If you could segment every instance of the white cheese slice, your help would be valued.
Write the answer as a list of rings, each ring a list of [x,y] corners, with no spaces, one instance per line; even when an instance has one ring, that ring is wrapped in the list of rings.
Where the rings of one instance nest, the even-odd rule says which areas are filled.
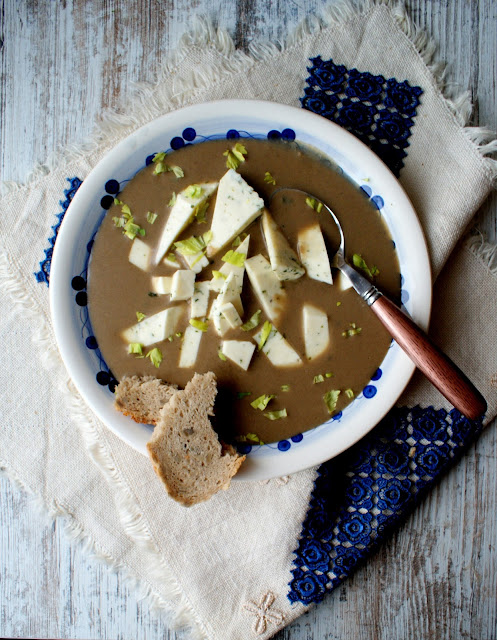
[[[157,277],[151,277],[151,287],[153,292],[162,295],[171,293],[172,276],[161,276]]]
[[[209,265],[209,261],[202,251],[201,251],[193,255],[181,255],[181,257],[189,268],[195,273],[199,273],[204,268]]]
[[[209,315],[209,316],[213,323],[214,328],[217,334],[222,337],[230,329],[230,325],[220,310],[219,296],[213,301]]]
[[[300,263],[296,254],[289,244],[278,225],[268,211],[264,210],[262,216],[262,224],[263,230],[272,270],[274,271],[279,280],[284,281],[297,279],[304,275],[305,270]]]
[[[229,359],[246,371],[248,368],[255,349],[255,345],[248,341],[228,340],[223,340],[221,352]]]
[[[202,331],[190,325],[186,329],[182,341],[179,361],[178,366],[181,368],[188,368],[194,366],[196,361],[202,336]]]
[[[194,289],[195,277],[195,273],[190,270],[182,270],[180,269],[175,272],[172,277],[171,288],[171,301],[186,300],[192,297]]]
[[[221,291],[213,302],[209,316],[213,321],[214,327],[217,333],[222,337],[232,327],[221,311],[221,307],[230,303],[234,306],[240,317],[243,316],[243,309],[240,296],[238,292],[237,280],[234,273],[230,273],[227,278],[223,283],[223,287]]]
[[[331,284],[333,283],[329,259],[324,240],[319,223],[313,225],[299,231],[298,236],[298,248],[301,261],[305,268],[309,277],[316,280]]]
[[[282,335],[273,327],[266,342],[262,348],[262,352],[266,355],[272,364],[279,367],[294,366],[302,364],[302,360],[298,354],[290,345]],[[259,344],[261,337],[262,331],[259,332],[253,336],[254,341]]]
[[[155,257],[155,265],[160,262],[178,236],[192,220],[199,206],[203,205],[218,186],[218,182],[212,183],[204,183],[197,185],[200,189],[200,194],[196,197],[187,196],[188,188],[179,193],[176,198],[176,202],[171,209],[163,230],[159,243]]]
[[[225,278],[221,277],[213,278],[210,284],[211,290],[220,292],[225,280],[229,275],[229,274],[234,272],[236,280],[239,294],[241,294],[243,286],[243,281],[245,270],[245,265],[238,267],[225,261],[219,271]],[[238,253],[245,255],[247,258],[250,238],[249,234],[240,245],[234,249]]]
[[[193,294],[191,298],[190,318],[200,318],[206,316],[207,312],[210,288],[209,287],[209,282],[204,281],[202,282],[195,282]]]
[[[242,320],[238,312],[232,303],[228,302],[220,306],[219,309],[220,313],[224,316],[231,328],[235,328],[242,325]]]
[[[211,257],[229,243],[247,227],[261,212],[265,202],[246,181],[234,169],[229,169],[227,173],[222,177],[219,183],[211,228],[212,236],[207,248],[207,255]]]
[[[350,280],[343,272],[339,271],[338,272],[337,277],[337,281],[336,283],[340,291],[344,291],[348,289],[352,288],[352,284]]]
[[[151,250],[149,246],[139,238],[134,238],[131,247],[129,254],[129,262],[136,266],[144,271],[148,270],[150,263]]]
[[[283,310],[286,300],[286,293],[277,277],[273,271],[269,262],[260,254],[245,261],[245,268],[251,284],[263,308],[265,314],[271,321],[276,322]]]
[[[306,357],[311,360],[322,354],[329,347],[329,327],[327,314],[323,311],[309,304],[304,304],[303,309],[303,326],[305,349]]]
[[[128,343],[139,343],[145,346],[148,346],[164,340],[174,334],[179,320],[184,310],[184,305],[180,305],[170,307],[147,318],[125,330],[121,333],[121,337]]]

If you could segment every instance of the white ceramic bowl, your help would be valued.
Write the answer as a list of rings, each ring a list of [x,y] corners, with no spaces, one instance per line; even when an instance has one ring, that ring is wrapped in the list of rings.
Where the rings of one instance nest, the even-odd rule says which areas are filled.
[[[67,211],[57,237],[50,273],[50,301],[55,333],[61,354],[70,375],[87,404],[112,431],[141,453],[146,454],[146,445],[152,430],[151,426],[137,424],[113,409],[112,377],[93,339],[86,303],[85,284],[92,240],[105,214],[104,206],[112,199],[116,181],[122,185],[144,167],[152,153],[188,143],[236,136],[262,138],[277,136],[296,140],[316,148],[333,160],[351,180],[364,189],[380,209],[396,245],[402,278],[402,300],[408,312],[422,327],[427,328],[431,305],[431,281],[429,261],[425,240],[413,207],[397,180],[377,156],[351,134],[329,121],[306,110],[261,101],[231,100],[213,102],[184,108],[161,117],[133,133],[105,156],[84,180]],[[292,438],[276,443],[251,448],[237,479],[264,479],[285,475],[328,460],[348,448],[373,428],[397,401],[414,371],[414,366],[396,343],[392,344],[377,373],[363,391],[342,413],[317,427]]]

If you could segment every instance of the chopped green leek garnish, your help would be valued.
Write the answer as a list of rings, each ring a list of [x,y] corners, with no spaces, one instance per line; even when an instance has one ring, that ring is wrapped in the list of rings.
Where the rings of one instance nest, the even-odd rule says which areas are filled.
[[[168,171],[168,167],[166,163],[160,161],[156,163],[154,171],[154,175],[159,175]]]
[[[231,150],[227,150],[222,154],[227,158],[226,163],[226,168],[235,170],[239,167],[240,163],[245,161],[245,155],[247,155],[247,151],[243,144],[237,142]]]
[[[152,160],[153,164],[154,163],[162,162],[165,158],[166,156],[166,152],[159,152],[155,154]]]
[[[247,433],[249,434],[245,434],[237,436],[236,439],[238,442],[251,444],[258,445],[264,445],[264,442],[256,435],[258,434],[251,433]]]
[[[162,353],[159,348],[156,347],[150,351],[146,354],[146,357],[150,358],[151,361],[153,365],[157,368],[159,368],[163,358]]]
[[[128,205],[126,204],[124,204],[121,210],[123,214],[127,214],[131,216],[131,211]]]
[[[118,205],[123,205],[124,203],[117,198],[114,198],[114,204],[120,206]]]
[[[281,391],[285,392],[289,392],[290,390],[290,386],[286,384],[282,385],[281,386]]]
[[[169,261],[173,262],[178,263],[178,260],[174,253],[169,253],[166,259]]]
[[[276,185],[276,181],[270,172],[266,171],[265,173],[264,182],[274,185]]]
[[[355,394],[354,394],[353,390],[349,388],[344,391],[344,393],[349,399],[353,399]]]
[[[269,321],[265,321],[262,329],[261,334],[260,340],[258,346],[258,350],[261,350],[265,344],[272,330],[272,325]]]
[[[313,383],[314,384],[320,383],[324,382],[324,378],[322,374],[321,374],[314,376]]]
[[[238,392],[237,394],[237,398],[240,399],[245,398],[243,397],[249,396],[253,393],[251,392]]]
[[[261,311],[262,310],[257,310],[246,323],[243,324],[240,328],[244,331],[249,331],[257,327],[260,322],[259,315],[260,317]]]
[[[117,228],[121,228],[124,227],[125,222],[126,222],[124,218],[115,216],[112,219],[114,223]]]
[[[342,302],[341,301],[337,301],[336,304],[337,307],[341,306]]]
[[[328,378],[334,377],[332,376],[335,375],[331,372],[327,372],[326,374],[325,372],[325,377]]]
[[[204,250],[208,241],[206,237],[209,232],[208,232],[202,236],[192,236],[184,240],[178,241],[174,243],[174,245],[178,252],[182,255],[195,255],[200,252]]]
[[[176,332],[175,335],[176,337],[181,338],[183,335],[183,333],[181,332]]]
[[[140,343],[130,343],[128,346],[128,353],[131,354],[136,354],[141,356],[143,353],[143,345]]]
[[[147,316],[143,313],[138,311],[137,310],[136,315],[138,322],[140,322]]]
[[[212,270],[212,274],[214,279],[226,279],[227,277],[226,275],[221,272],[216,270]]]
[[[184,177],[184,171],[179,166],[175,165],[171,165],[169,168],[169,171],[173,172],[174,174],[177,178],[181,178]]]
[[[350,328],[343,331],[342,332],[342,337],[352,337],[352,336],[360,334],[362,330],[361,327],[357,327],[356,323],[350,323]]]
[[[330,414],[335,410],[339,395],[340,395],[340,390],[331,390],[324,394],[323,398],[328,410]]]
[[[189,320],[189,324],[195,328],[203,332],[206,332],[208,328],[208,322],[195,318],[193,318]]]
[[[275,420],[287,417],[287,413],[286,408],[282,408],[284,409],[273,411],[269,411],[264,413],[263,415],[267,418],[271,420]]]
[[[371,268],[368,267],[365,261],[360,254],[353,254],[353,262],[354,266],[363,270],[370,279],[374,279],[379,273],[378,268],[374,265],[371,266]]]
[[[263,394],[250,403],[251,405],[254,409],[258,409],[262,411],[266,408],[267,404],[276,396],[274,395]]]
[[[195,218],[198,223],[205,223],[207,222],[206,217],[206,212],[209,206],[209,202],[207,201],[202,204],[202,205],[198,207],[195,213]]]
[[[218,351],[218,357],[223,361],[227,361],[227,358],[221,350],[220,348]]]
[[[168,205],[168,206],[172,206],[171,207],[175,205],[177,196],[175,192],[173,192],[169,202]]]
[[[185,189],[184,193],[185,197],[192,198],[190,199],[196,198],[200,198],[203,193],[203,188],[196,184],[193,184],[191,185]]]
[[[146,217],[147,221],[151,224],[155,224],[154,223],[158,216],[158,214],[150,211],[148,211],[146,215]]]
[[[305,201],[308,206],[313,209],[318,213],[320,213],[322,209],[323,205],[323,203],[313,198],[309,197],[307,197]]]
[[[234,266],[241,267],[243,266],[246,258],[246,255],[230,249],[222,258],[222,261],[230,264]]]
[[[245,232],[240,235],[236,237],[232,244],[233,247],[238,247],[247,236],[247,232],[246,234]]]

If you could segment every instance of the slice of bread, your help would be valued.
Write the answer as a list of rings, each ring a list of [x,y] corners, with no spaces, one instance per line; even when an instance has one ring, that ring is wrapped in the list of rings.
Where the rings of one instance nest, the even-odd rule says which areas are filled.
[[[159,379],[152,376],[139,377],[137,376],[126,377],[125,375],[115,389],[115,408],[124,414],[130,417],[136,422],[156,425],[158,421],[161,409],[171,398],[178,389],[177,385],[168,384]]]
[[[213,372],[195,375],[183,391],[177,391],[162,409],[155,430],[147,446],[155,471],[164,484],[170,496],[185,506],[191,506],[208,499],[221,489],[225,490],[229,487],[231,479],[237,472],[245,457],[238,454],[232,446],[221,443],[209,420],[209,416],[214,415],[213,408],[217,390],[216,378]]]

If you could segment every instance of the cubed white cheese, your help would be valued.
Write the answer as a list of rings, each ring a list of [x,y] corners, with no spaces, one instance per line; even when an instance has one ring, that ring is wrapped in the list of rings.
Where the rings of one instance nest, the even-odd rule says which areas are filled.
[[[222,177],[219,183],[211,228],[212,236],[207,248],[207,255],[211,257],[233,240],[238,235],[261,213],[264,203],[262,199],[246,181],[234,169],[229,169],[227,173]]]
[[[180,234],[192,220],[199,206],[203,205],[216,189],[219,183],[214,183],[203,183],[196,186],[200,187],[199,196],[193,197],[189,196],[188,188],[179,193],[166,221],[157,250],[154,263],[158,264],[170,248],[172,244]]]
[[[209,261],[202,251],[201,251],[193,255],[181,255],[181,257],[189,268],[195,273],[200,273],[204,267],[209,266]]]
[[[301,265],[295,252],[290,246],[278,225],[268,211],[264,210],[262,216],[262,224],[264,235],[272,269],[280,281],[297,280],[305,273],[305,269]]]
[[[190,318],[200,318],[206,316],[207,312],[210,288],[209,287],[209,282],[205,281],[201,282],[195,282],[194,287],[193,294],[191,298],[191,303]]]
[[[170,294],[171,290],[172,280],[172,276],[161,276],[157,277],[151,277],[151,287],[153,292],[159,294],[159,295]]]
[[[184,305],[180,305],[170,307],[158,313],[148,317],[125,330],[120,334],[126,343],[139,343],[145,346],[148,346],[164,340],[174,334],[179,320],[184,311]]]
[[[248,341],[224,340],[221,349],[222,353],[229,359],[246,371],[248,368],[255,349],[255,345]]]
[[[240,316],[243,316],[243,309],[240,296],[237,277],[235,273],[230,273],[225,281],[217,299],[220,308],[223,304],[231,303],[234,305]]]
[[[282,335],[273,327],[269,336],[262,348],[262,352],[266,355],[272,364],[279,367],[294,366],[302,364],[302,360],[298,354],[290,345]],[[262,331],[259,332],[253,336],[254,341],[259,344],[262,335]]]
[[[220,306],[219,309],[220,313],[224,316],[231,328],[235,328],[241,325],[242,321],[238,312],[232,303],[228,302]]]
[[[136,266],[144,271],[148,270],[150,263],[150,259],[151,251],[149,246],[139,238],[134,238],[131,247],[129,254],[129,262]]]
[[[245,261],[245,268],[251,284],[263,308],[265,314],[271,321],[276,322],[284,308],[286,301],[286,293],[271,267],[270,263],[260,254]]]
[[[241,294],[243,286],[243,281],[245,270],[245,265],[238,267],[225,261],[219,271],[226,278],[218,277],[212,279],[210,285],[212,291],[221,291],[224,281],[229,276],[230,272],[235,274],[236,281],[239,295]],[[235,248],[235,252],[245,255],[247,258],[250,238],[249,234],[240,245]]]
[[[195,277],[195,273],[190,270],[178,270],[172,275],[171,292],[171,301],[186,300],[192,297],[194,289]]]
[[[340,291],[344,291],[348,289],[352,288],[352,284],[348,277],[342,272],[340,271],[339,270],[336,279],[336,283]]]
[[[319,223],[315,224],[299,231],[298,236],[298,248],[301,261],[305,268],[309,277],[316,280],[331,284],[333,283],[329,259],[324,240]]]
[[[303,309],[303,326],[305,349],[306,357],[311,360],[322,354],[329,347],[329,327],[327,314],[323,311],[309,304],[304,304]]]
[[[182,341],[179,361],[178,366],[181,368],[188,368],[194,366],[196,361],[202,336],[202,331],[190,325],[186,329]]]

